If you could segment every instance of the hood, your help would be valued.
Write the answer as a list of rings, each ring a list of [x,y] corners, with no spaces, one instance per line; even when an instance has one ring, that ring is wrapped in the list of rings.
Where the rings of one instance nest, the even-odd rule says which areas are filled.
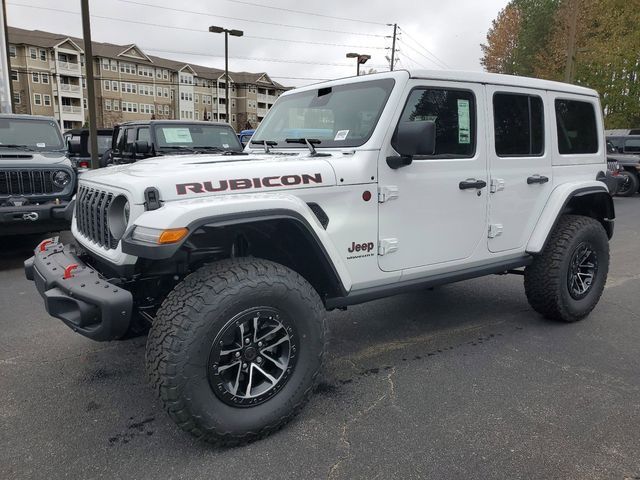
[[[34,152],[15,149],[7,149],[0,148],[0,169],[11,167],[35,167],[55,165],[65,165],[71,167],[72,164],[63,152]]]
[[[189,198],[198,198],[210,195],[217,195],[247,193],[261,193],[294,189],[336,186],[336,175],[331,165],[327,160],[331,157],[313,157],[308,153],[291,153],[277,154],[222,155],[212,154],[166,156],[148,159],[131,164],[105,168],[85,173],[81,178],[81,183],[93,183],[120,188],[133,194],[135,203],[142,203],[144,199],[144,189],[151,187],[157,188],[163,201],[179,200]]]

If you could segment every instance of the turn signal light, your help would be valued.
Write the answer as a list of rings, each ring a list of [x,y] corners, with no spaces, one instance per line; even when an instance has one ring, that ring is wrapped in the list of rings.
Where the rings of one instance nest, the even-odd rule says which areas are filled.
[[[158,241],[159,244],[164,244],[175,243],[183,239],[188,233],[188,229],[184,227],[178,228],[164,230],[160,235]]]

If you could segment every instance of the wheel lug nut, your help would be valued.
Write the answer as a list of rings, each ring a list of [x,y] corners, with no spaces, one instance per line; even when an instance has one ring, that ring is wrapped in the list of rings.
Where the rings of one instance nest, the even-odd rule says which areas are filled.
[[[258,347],[262,347],[263,343],[262,342],[258,342]]]
[[[235,355],[237,357],[241,356],[240,355],[240,352],[236,352]]]
[[[245,344],[249,344],[250,343],[250,339],[248,338],[245,339]]]
[[[247,367],[247,363],[243,363],[242,366],[243,369],[246,369]]]
[[[262,359],[259,355],[256,359],[256,360],[257,363],[261,363],[262,361]]]

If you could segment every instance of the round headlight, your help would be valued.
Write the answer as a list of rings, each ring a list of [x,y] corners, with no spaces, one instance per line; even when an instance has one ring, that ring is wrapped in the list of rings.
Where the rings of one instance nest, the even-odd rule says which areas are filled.
[[[60,170],[54,172],[52,176],[52,180],[55,186],[61,189],[65,188],[71,180],[71,175],[66,171]]]
[[[130,206],[128,200],[124,195],[118,195],[113,200],[110,205],[107,213],[109,229],[111,234],[116,240],[120,240],[124,234],[128,225],[130,212]]]

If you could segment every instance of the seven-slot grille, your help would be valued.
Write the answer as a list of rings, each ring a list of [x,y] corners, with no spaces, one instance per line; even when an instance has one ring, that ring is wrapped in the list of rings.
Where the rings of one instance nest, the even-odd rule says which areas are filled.
[[[52,178],[54,170],[24,169],[0,170],[0,195],[42,195],[58,193],[61,189],[57,188],[53,183]]]
[[[75,209],[77,229],[86,237],[100,245],[108,249],[115,249],[118,244],[118,240],[113,237],[109,228],[108,219],[108,209],[114,197],[115,194],[84,186],[80,186],[76,198],[76,205]]]

